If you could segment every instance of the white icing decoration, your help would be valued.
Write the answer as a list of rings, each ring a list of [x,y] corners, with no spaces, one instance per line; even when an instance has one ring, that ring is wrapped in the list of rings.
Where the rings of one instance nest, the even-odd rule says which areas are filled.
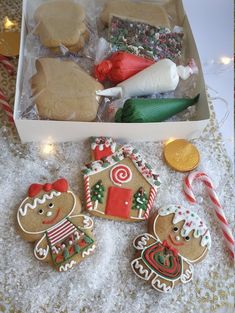
[[[53,229],[54,228],[58,227],[58,225],[64,221],[64,219],[70,216],[74,210],[74,209],[76,206],[76,198],[73,192],[69,191],[66,192],[69,193],[73,196],[74,202],[73,206],[71,210],[67,216],[65,216],[63,220],[52,226],[47,229],[40,231],[35,232],[29,231],[28,231],[25,229],[23,227],[20,221],[20,216],[22,215],[20,211],[20,208],[21,210],[23,204],[29,199],[28,197],[24,200],[23,201],[20,206],[17,213],[17,220],[18,224],[22,231],[28,234],[39,234],[44,233]]]
[[[39,240],[34,248],[34,253],[35,257],[39,260],[44,260],[47,256],[49,251],[49,247],[47,244],[46,249],[41,247],[40,246],[41,242],[45,239],[46,235],[45,233],[44,236]]]
[[[205,224],[198,215],[194,212],[181,206],[171,205],[167,206],[159,209],[158,214],[161,216],[165,216],[170,214],[174,214],[173,223],[174,224],[176,224],[182,221],[184,221],[184,223],[181,232],[181,236],[184,237],[188,236],[191,231],[194,230],[193,234],[195,238],[199,238],[201,236],[202,238],[200,244],[204,247],[210,248],[211,244],[211,238],[209,230]]]
[[[90,255],[91,252],[95,250],[94,249],[97,247],[94,245],[91,246],[93,247],[86,249],[88,250],[83,251],[82,254],[83,259],[84,257]]]
[[[77,261],[71,260],[71,262],[64,264],[66,265],[61,265],[59,268],[60,273],[62,271],[67,271],[67,270],[72,268],[74,264],[75,266],[76,262]]]
[[[184,271],[186,272],[182,272],[180,279],[182,283],[186,283],[190,282],[193,278],[193,267],[190,263],[186,263],[189,265],[189,268]]]
[[[44,194],[42,198],[36,198],[34,199],[33,204],[27,203],[26,203],[24,207],[21,207],[20,206],[19,211],[22,216],[25,216],[27,213],[27,208],[34,209],[36,208],[38,204],[44,204],[47,200],[51,200],[55,195],[56,197],[61,195],[61,192],[55,191],[54,190],[49,194]],[[28,197],[27,199],[29,199]]]
[[[54,254],[58,254],[60,250],[61,249],[58,249],[54,246],[52,246],[52,253]]]
[[[139,250],[143,250],[147,244],[149,239],[151,238],[156,241],[158,240],[150,234],[146,233],[143,234],[138,236],[133,240],[133,245],[135,249]]]
[[[115,185],[120,186],[124,183],[131,181],[132,177],[132,173],[130,168],[127,166],[123,164],[118,164],[111,169],[110,174],[110,178]]]
[[[111,167],[117,164],[123,160],[127,157],[129,157],[135,166],[138,170],[143,176],[146,180],[154,189],[158,189],[160,185],[160,181],[159,177],[155,178],[153,178],[153,170],[146,167],[143,170],[143,165],[146,165],[147,163],[143,158],[139,152],[133,152],[135,149],[130,145],[125,145],[111,155],[105,158],[109,164],[108,166],[102,167],[103,162],[100,160],[95,161],[89,164],[89,172],[84,175],[87,177],[93,175],[106,170]],[[142,165],[140,167],[138,164],[139,161],[142,161]],[[86,170],[88,169],[85,165],[82,170]],[[114,161],[115,157],[119,159],[119,161]],[[157,181],[159,185],[154,184],[156,183]]]
[[[149,280],[150,276],[152,275],[152,271],[146,268],[141,264],[140,265],[141,258],[137,259],[136,259],[131,262],[131,265],[132,269],[137,276],[144,280]]]
[[[145,199],[143,199],[143,201],[141,201],[139,197],[135,200],[139,203],[142,204],[144,203],[142,202],[145,201]],[[138,209],[138,206],[137,207]]]
[[[82,228],[86,229],[89,229],[93,227],[93,220],[89,217],[85,215],[83,215],[83,219],[84,217],[83,222],[84,227]]]
[[[158,278],[157,277],[159,276],[155,275],[157,276],[152,280],[151,286],[152,284],[152,287],[160,292],[168,293],[172,291],[173,289],[174,284],[174,280],[173,282],[172,280],[173,286],[167,286],[163,281],[162,284]]]
[[[111,138],[109,138],[99,137],[95,139],[95,142],[91,143],[91,149],[94,150],[95,150],[97,146],[99,150],[99,151],[103,151],[105,147],[108,148],[109,146],[111,150],[114,154],[116,147],[116,143],[112,141],[114,140]]]

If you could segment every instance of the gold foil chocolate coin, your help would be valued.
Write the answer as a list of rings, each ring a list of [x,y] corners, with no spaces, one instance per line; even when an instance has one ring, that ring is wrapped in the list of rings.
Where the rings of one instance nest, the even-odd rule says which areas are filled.
[[[177,139],[165,145],[164,150],[164,157],[167,164],[172,168],[177,171],[184,172],[190,171],[194,169],[198,166],[200,160],[200,156],[198,151],[196,147],[188,141],[183,139]]]
[[[14,57],[19,55],[20,37],[20,33],[18,32],[0,32],[0,54],[4,56],[10,57]]]

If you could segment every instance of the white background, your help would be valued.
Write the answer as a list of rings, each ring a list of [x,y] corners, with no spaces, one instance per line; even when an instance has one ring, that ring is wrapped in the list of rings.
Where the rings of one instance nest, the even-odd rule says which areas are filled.
[[[217,64],[222,56],[233,57],[234,48],[233,43],[233,0],[183,0],[185,10],[189,19],[201,60],[203,68],[206,84],[216,90],[218,94],[209,89],[210,95],[214,97],[218,96],[223,98],[229,103],[229,115],[227,119],[220,129],[222,133],[228,154],[231,160],[234,162],[234,99],[233,95],[234,81],[233,61],[230,65],[225,66]],[[226,112],[226,105],[220,101],[214,101],[217,120],[220,122]]]

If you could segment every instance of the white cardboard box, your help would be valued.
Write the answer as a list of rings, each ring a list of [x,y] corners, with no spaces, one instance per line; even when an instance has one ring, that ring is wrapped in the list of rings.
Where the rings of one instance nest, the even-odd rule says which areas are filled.
[[[27,32],[25,21],[25,14],[29,0],[23,0],[21,39],[19,62],[17,76],[14,110],[14,118],[17,129],[22,142],[56,142],[73,141],[85,139],[91,136],[109,136],[118,139],[136,141],[152,141],[165,140],[171,137],[176,138],[184,138],[191,139],[199,137],[206,125],[210,116],[208,103],[204,80],[200,61],[197,49],[189,23],[183,7],[182,0],[162,0],[167,3],[173,2],[177,12],[179,25],[184,27],[185,35],[187,39],[186,56],[194,58],[199,68],[199,72],[196,89],[200,94],[200,98],[197,107],[197,111],[194,120],[188,121],[176,121],[156,123],[111,123],[89,122],[60,121],[40,120],[32,120],[20,119],[17,112],[19,112],[20,98],[23,82],[24,52],[25,41]]]

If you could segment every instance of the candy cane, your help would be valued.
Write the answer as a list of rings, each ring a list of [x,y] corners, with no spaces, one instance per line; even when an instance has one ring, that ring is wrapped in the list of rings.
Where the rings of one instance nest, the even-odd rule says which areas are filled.
[[[2,63],[10,75],[13,75],[15,70],[14,67],[7,57],[6,57],[2,55],[0,55],[0,63]]]
[[[209,197],[214,207],[216,216],[220,224],[225,240],[227,246],[229,250],[231,256],[234,260],[234,249],[235,241],[224,212],[220,203],[213,184],[210,178],[205,173],[196,171],[191,173],[187,176],[186,177],[184,181],[184,191],[185,195],[188,200],[189,201],[194,204],[196,203],[196,199],[192,189],[192,185],[193,181],[197,179],[203,182],[209,195]]]
[[[12,109],[10,105],[7,101],[7,99],[5,95],[1,89],[0,90],[0,104],[1,104],[3,109],[7,115],[8,117],[8,119],[10,123],[14,123],[13,117],[13,113]]]

